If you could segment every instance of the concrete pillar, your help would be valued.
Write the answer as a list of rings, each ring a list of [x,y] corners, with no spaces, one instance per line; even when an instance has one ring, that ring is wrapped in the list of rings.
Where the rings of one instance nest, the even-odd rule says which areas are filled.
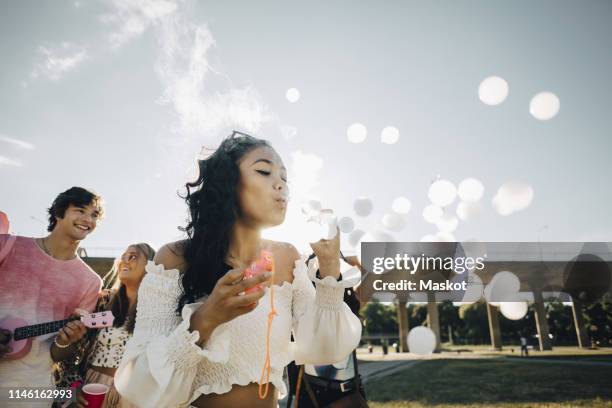
[[[436,347],[434,351],[435,353],[439,353],[441,351],[440,332],[439,316],[437,304],[435,301],[435,294],[431,292],[428,292],[427,317],[427,322],[428,326],[434,333],[436,337]]]
[[[572,310],[575,328],[576,330],[578,345],[581,348],[590,348],[590,343],[587,332],[584,326],[584,321],[582,313],[582,303],[578,300],[572,299]]]
[[[408,348],[407,337],[409,329],[409,324],[406,307],[407,303],[406,301],[400,301],[396,303],[397,309],[397,317],[399,328],[399,343],[401,352],[409,352]]]
[[[549,328],[546,316],[546,311],[542,295],[540,291],[534,291],[534,306],[536,326],[538,334],[539,345],[540,351],[548,350],[552,350],[552,344],[551,340],[549,336]]]
[[[502,350],[501,332],[500,328],[498,312],[496,307],[486,303],[487,312],[489,328],[492,348],[495,350],[500,351]]]

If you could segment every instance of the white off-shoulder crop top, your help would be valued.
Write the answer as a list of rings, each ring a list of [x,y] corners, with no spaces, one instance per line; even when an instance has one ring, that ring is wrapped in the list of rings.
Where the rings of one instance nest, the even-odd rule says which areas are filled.
[[[269,288],[254,310],[217,327],[202,348],[198,346],[199,331],[189,332],[190,316],[201,303],[185,304],[180,317],[175,312],[181,292],[178,269],[165,270],[163,266],[149,262],[146,267],[147,273],[139,288],[136,324],[132,338],[128,341],[124,355],[115,377],[115,387],[123,397],[140,407],[187,407],[202,394],[221,394],[229,392],[234,384],[243,385],[259,382],[265,360],[267,324],[267,317],[270,310]],[[294,263],[293,282],[275,286],[275,307],[278,314],[273,320],[270,347],[271,370],[270,381],[280,393],[280,398],[286,395],[287,389],[282,379],[284,367],[293,360],[298,364],[331,364],[344,359],[357,347],[361,336],[361,322],[343,301],[344,288],[356,285],[360,278],[359,270],[341,261],[342,280],[338,281],[332,277],[316,278],[318,264],[314,258],[306,267],[306,255]],[[291,341],[292,332],[295,340]]]

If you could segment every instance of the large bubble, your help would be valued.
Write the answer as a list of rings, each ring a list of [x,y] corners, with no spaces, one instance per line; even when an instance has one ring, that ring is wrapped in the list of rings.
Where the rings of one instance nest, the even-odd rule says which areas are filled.
[[[437,228],[442,232],[446,232],[451,233],[455,231],[458,225],[458,221],[457,217],[451,214],[443,214],[436,223]]]
[[[511,302],[500,302],[500,310],[503,316],[511,320],[519,320],[523,318],[527,314],[528,308],[528,303],[525,301],[513,301]]]
[[[353,208],[356,214],[361,217],[366,217],[370,215],[373,209],[373,203],[369,198],[365,197],[360,197],[355,200],[353,204]]]
[[[456,213],[459,218],[463,221],[467,221],[472,220],[476,218],[481,214],[482,210],[482,205],[478,202],[469,202],[461,201],[457,207]]]
[[[523,210],[529,207],[534,197],[534,190],[529,184],[518,181],[511,181],[502,185],[498,190],[492,201],[493,206],[500,215],[509,215],[517,211]]]
[[[287,90],[286,95],[287,100],[291,103],[293,103],[297,102],[300,98],[300,92],[298,89],[294,88],[291,88]]]
[[[367,128],[363,124],[359,123],[354,123],[348,127],[347,132],[347,137],[350,142],[355,144],[362,143],[366,139],[367,135]]]
[[[428,197],[433,204],[440,207],[444,207],[449,205],[456,199],[457,191],[453,183],[447,180],[443,179],[439,179],[432,183],[429,188],[428,193]]]
[[[382,223],[384,227],[392,231],[398,232],[404,229],[406,223],[402,216],[394,213],[387,213],[383,215]]]
[[[442,209],[436,205],[430,204],[425,207],[422,213],[423,218],[428,222],[434,224],[442,217],[444,213]]]
[[[341,218],[338,222],[338,226],[341,232],[347,234],[352,232],[354,228],[354,222],[352,218],[347,216]]]
[[[503,78],[496,76],[491,76],[486,78],[481,82],[478,90],[479,98],[482,102],[488,105],[499,105],[507,98],[509,90],[508,83]]]
[[[359,243],[361,239],[365,234],[365,231],[359,229],[355,229],[350,233],[348,238],[348,242],[351,247],[356,247]]]
[[[531,101],[529,110],[530,110],[531,115],[538,119],[543,121],[552,119],[558,114],[560,107],[560,102],[558,97],[554,93],[548,92],[541,92],[534,96]]]
[[[399,130],[395,127],[391,126],[387,126],[382,130],[381,135],[381,142],[385,144],[396,144],[399,139]]]
[[[484,193],[484,187],[480,181],[474,178],[467,178],[460,182],[458,189],[458,193],[459,197],[462,201],[473,202],[477,201],[481,199]]]
[[[436,337],[434,332],[430,329],[426,327],[422,326],[418,326],[410,330],[410,331],[407,337],[408,347],[410,352],[421,355],[425,355],[430,354],[434,352],[436,347]]]
[[[397,213],[400,214],[404,214],[402,215],[408,214],[411,208],[411,203],[409,199],[401,196],[394,199],[392,205],[392,210]]]

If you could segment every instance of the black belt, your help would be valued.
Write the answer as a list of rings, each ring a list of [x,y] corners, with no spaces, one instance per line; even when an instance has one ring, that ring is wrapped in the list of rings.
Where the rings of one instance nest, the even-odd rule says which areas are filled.
[[[346,392],[354,389],[354,379],[346,380],[347,381],[330,380],[319,377],[314,376],[304,373],[304,375],[309,383],[312,384],[323,387],[336,390],[340,390],[342,392]]]

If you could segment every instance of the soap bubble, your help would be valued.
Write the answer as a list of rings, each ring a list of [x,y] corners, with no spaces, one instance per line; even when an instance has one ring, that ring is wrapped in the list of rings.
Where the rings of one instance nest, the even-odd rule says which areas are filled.
[[[347,233],[347,234],[352,232],[354,228],[354,222],[352,218],[346,216],[341,218],[338,222],[338,224],[339,228],[342,233]]]
[[[463,221],[468,221],[474,219],[479,216],[482,210],[482,205],[477,202],[469,202],[461,201],[457,207],[456,213],[459,218]]]
[[[488,284],[484,287],[484,297],[488,303],[494,306],[499,306],[501,302],[514,300],[520,290],[520,280],[515,274],[509,271],[501,271],[496,273]]]
[[[503,316],[511,320],[519,320],[523,318],[527,314],[528,310],[528,303],[524,301],[513,301],[511,302],[500,302],[500,310]]]
[[[395,212],[399,214],[404,214],[402,215],[408,214],[411,208],[411,204],[410,200],[404,197],[398,197],[393,200],[392,206],[392,210]]]
[[[410,352],[421,355],[425,355],[430,354],[434,352],[436,347],[436,337],[434,332],[430,329],[426,327],[422,326],[418,326],[410,330],[410,331],[407,337],[408,347]]]
[[[447,180],[443,179],[439,179],[432,183],[429,188],[428,193],[428,197],[432,203],[440,207],[444,207],[449,205],[456,199],[457,191],[453,183]]]
[[[515,212],[528,208],[532,201],[534,196],[534,190],[529,184],[518,181],[511,181],[502,185],[498,190],[492,201],[493,206],[500,215],[509,215]]]
[[[444,214],[443,210],[439,207],[435,205],[432,204],[425,207],[422,214],[425,221],[435,224],[440,218]]]
[[[387,126],[382,130],[381,135],[381,142],[387,144],[396,144],[399,139],[399,130],[395,127],[391,126]]]
[[[483,103],[493,106],[501,104],[507,98],[509,89],[508,83],[503,78],[496,76],[491,76],[486,78],[481,82],[478,90],[479,98]]]
[[[458,225],[458,221],[457,217],[451,214],[443,214],[436,223],[437,228],[442,232],[446,232],[451,233],[456,230]]]
[[[434,242],[457,242],[457,241],[454,235],[450,232],[443,231],[439,231],[439,232],[435,234],[435,238]]]
[[[459,198],[463,201],[473,202],[481,199],[484,193],[484,187],[480,181],[474,178],[467,178],[460,182],[458,188],[458,192]]]
[[[548,92],[541,92],[534,96],[531,100],[529,109],[532,116],[536,117],[535,118],[543,121],[552,119],[558,114],[560,107],[560,102],[558,97],[554,93]]]
[[[321,202],[318,200],[312,199],[305,201],[302,205],[302,213],[308,218],[317,216],[320,212],[322,208]]]
[[[361,143],[366,139],[367,135],[367,128],[363,124],[359,123],[354,123],[348,127],[347,132],[347,136],[349,141],[356,144]]]
[[[405,225],[405,220],[400,215],[393,213],[387,213],[383,215],[382,223],[384,227],[392,231],[398,232],[404,229]]]
[[[367,217],[372,212],[373,208],[373,203],[369,198],[365,197],[358,197],[354,202],[353,206],[355,213],[359,216],[363,217]]]
[[[294,88],[291,88],[287,90],[286,95],[287,100],[291,103],[293,103],[297,102],[300,98],[300,92],[298,89]]]
[[[360,242],[362,237],[365,235],[365,231],[359,229],[355,229],[349,234],[348,241],[350,246],[353,247],[357,246]]]

